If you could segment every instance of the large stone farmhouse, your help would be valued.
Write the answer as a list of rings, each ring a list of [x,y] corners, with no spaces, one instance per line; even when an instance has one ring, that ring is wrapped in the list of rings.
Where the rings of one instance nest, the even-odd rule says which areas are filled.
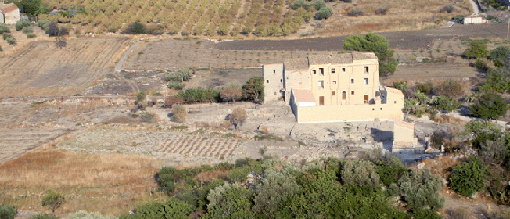
[[[21,18],[20,13],[20,11],[18,7],[12,3],[7,4],[1,3],[0,4],[0,23],[11,24],[15,24]]]
[[[302,59],[295,59],[276,64],[267,64],[263,66],[264,82],[264,102],[283,100],[290,105],[298,123],[307,123],[366,120],[382,119],[403,120],[404,96],[401,91],[393,88],[381,86],[379,82],[379,65],[378,60],[374,53],[353,52],[340,54],[322,55],[312,55]]]

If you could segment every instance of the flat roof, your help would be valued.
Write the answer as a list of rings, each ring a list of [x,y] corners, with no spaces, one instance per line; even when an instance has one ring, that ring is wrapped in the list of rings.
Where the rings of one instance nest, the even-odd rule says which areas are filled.
[[[338,54],[331,53],[328,55],[310,55],[306,58],[295,59],[285,60],[284,64],[286,70],[308,70],[310,65],[333,64],[347,64],[352,63],[356,60],[378,59],[374,52],[359,52],[353,51],[353,52]]]
[[[311,91],[307,90],[292,89],[292,92],[294,96],[295,102],[314,102],[315,104],[315,99]]]

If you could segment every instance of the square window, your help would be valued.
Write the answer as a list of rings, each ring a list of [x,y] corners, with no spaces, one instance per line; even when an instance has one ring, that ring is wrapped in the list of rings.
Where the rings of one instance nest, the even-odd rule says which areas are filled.
[[[351,79],[351,84],[354,84],[354,79]]]
[[[333,96],[337,94],[336,93],[335,91],[332,91],[332,94]]]
[[[322,80],[320,81],[318,81],[318,87],[319,89],[323,89],[324,87],[324,81]]]
[[[354,95],[354,91],[351,91],[351,95]]]
[[[337,84],[336,81],[332,81],[334,82],[332,83],[336,85]]]

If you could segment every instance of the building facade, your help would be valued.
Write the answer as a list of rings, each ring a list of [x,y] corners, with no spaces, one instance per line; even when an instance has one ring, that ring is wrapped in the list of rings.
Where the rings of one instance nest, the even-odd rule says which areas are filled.
[[[0,3],[0,23],[10,24],[14,24],[19,20],[21,19],[20,11],[18,7],[12,3],[6,4]]]
[[[298,122],[303,123],[344,121],[353,120],[392,119],[403,119],[404,95],[398,90],[381,86],[379,82],[379,67],[378,60],[374,53],[368,53],[352,52],[354,53],[334,54],[326,56],[313,55],[303,59],[290,60],[280,64],[269,64],[263,66],[264,78],[264,102],[269,102],[282,100],[290,104]]]

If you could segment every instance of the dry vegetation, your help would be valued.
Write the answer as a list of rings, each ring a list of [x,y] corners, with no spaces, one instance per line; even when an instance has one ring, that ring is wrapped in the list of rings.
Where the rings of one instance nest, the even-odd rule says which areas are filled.
[[[373,0],[369,1],[359,1],[357,6],[350,4],[335,3],[330,6],[333,8],[333,16],[321,25],[323,28],[316,29],[317,34],[322,35],[347,35],[371,32],[404,31],[424,29],[432,27],[436,27],[457,14],[470,14],[471,8],[468,0],[436,0],[420,1],[398,0]],[[446,5],[453,5],[454,9],[452,13],[441,13],[440,10]],[[353,9],[362,11],[364,16],[347,16]],[[386,9],[386,15],[376,14],[377,9]]]
[[[154,159],[138,156],[118,154],[106,155],[68,152],[64,150],[40,149],[27,153],[18,158],[4,162],[0,166],[0,202],[4,204],[13,205],[23,210],[49,211],[40,206],[41,197],[45,195],[47,190],[51,189],[64,195],[66,202],[56,213],[68,213],[80,210],[86,210],[90,212],[100,212],[104,214],[112,214],[117,215],[126,213],[140,203],[163,198],[157,192],[153,192],[158,188],[153,176],[158,170],[157,163]]]
[[[148,23],[148,32],[215,37],[220,36],[244,37],[249,36],[266,37],[295,36],[299,34],[311,34],[307,30],[313,19],[316,9],[305,10],[301,7],[295,10],[290,7],[295,0],[274,0],[270,1],[256,0],[252,1],[234,0],[169,0],[131,1],[115,0],[99,1],[55,0],[42,0],[49,8],[74,9],[78,12],[75,16],[67,17],[59,14],[55,15],[42,15],[39,19],[48,19],[61,22],[86,25],[81,32],[92,33],[116,32],[128,26],[126,24],[137,22]],[[324,21],[311,32],[323,35],[343,35],[364,32],[421,29],[441,23],[445,19],[449,19],[455,14],[469,14],[471,9],[468,0],[438,0],[420,1],[398,0],[377,0],[373,1],[358,1],[357,5],[340,1],[335,1],[326,4],[333,10],[333,16]],[[363,16],[353,17],[348,15],[353,9],[363,11]],[[448,5],[453,5],[454,9],[452,13],[440,12],[443,7]],[[381,9],[386,9],[385,13],[375,13]]]
[[[61,95],[72,95],[79,94],[86,86],[90,86],[96,80],[103,77],[108,73],[111,73],[115,64],[122,54],[122,50],[126,45],[128,38],[119,38],[116,37],[96,39],[92,38],[86,39],[69,40],[66,49],[57,49],[54,42],[32,42],[15,54],[10,56],[0,56],[0,92],[2,97],[13,96],[38,96]]]

